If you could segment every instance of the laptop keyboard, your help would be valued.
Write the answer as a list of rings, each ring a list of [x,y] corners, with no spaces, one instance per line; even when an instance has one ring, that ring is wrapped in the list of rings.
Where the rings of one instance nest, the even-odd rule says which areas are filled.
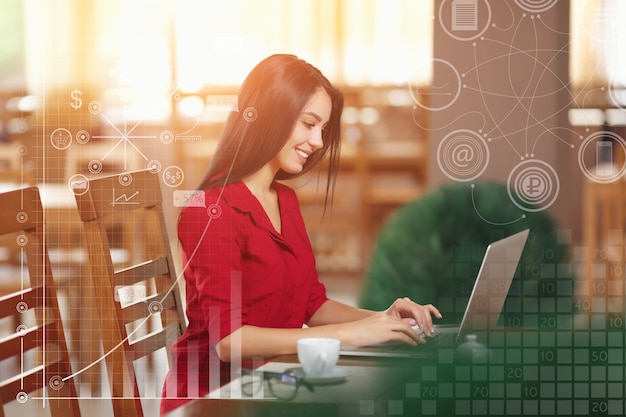
[[[419,344],[415,346],[402,343],[394,346],[392,350],[396,352],[405,352],[409,353],[413,352],[420,353],[434,352],[442,348],[453,348],[456,342],[457,333],[435,333],[431,336],[425,337],[426,343]]]

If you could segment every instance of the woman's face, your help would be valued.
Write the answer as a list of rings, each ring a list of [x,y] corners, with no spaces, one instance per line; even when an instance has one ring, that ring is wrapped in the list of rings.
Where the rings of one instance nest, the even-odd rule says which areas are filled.
[[[329,120],[332,108],[332,103],[328,94],[324,89],[320,87],[315,92],[304,107],[302,111],[297,119],[290,137],[278,154],[270,162],[276,170],[281,169],[287,173],[294,174],[301,172],[308,157],[314,152],[323,147],[322,132]]]

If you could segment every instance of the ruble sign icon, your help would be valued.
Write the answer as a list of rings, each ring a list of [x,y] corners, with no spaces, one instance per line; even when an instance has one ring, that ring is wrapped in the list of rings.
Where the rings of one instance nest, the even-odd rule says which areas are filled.
[[[511,199],[520,209],[531,212],[541,211],[552,205],[558,196],[560,187],[559,179],[555,169],[545,162],[540,160],[526,160],[515,166],[509,175],[507,183],[507,190]]]

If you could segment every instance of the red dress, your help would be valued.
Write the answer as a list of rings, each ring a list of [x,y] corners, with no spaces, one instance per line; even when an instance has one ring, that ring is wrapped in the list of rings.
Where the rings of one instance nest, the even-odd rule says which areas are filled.
[[[167,412],[187,401],[203,396],[227,382],[238,372],[238,365],[249,367],[250,363],[234,364],[221,362],[215,351],[215,345],[223,338],[246,324],[263,327],[280,328],[301,328],[327,299],[325,287],[319,282],[313,253],[295,192],[281,183],[272,184],[278,196],[282,226],[280,234],[275,230],[260,203],[241,181],[222,188],[205,190],[205,207],[187,207],[183,209],[178,226],[178,236],[183,254],[183,265],[186,284],[186,313],[190,323],[185,332],[172,346],[172,365],[167,375],[162,394],[161,413]]]

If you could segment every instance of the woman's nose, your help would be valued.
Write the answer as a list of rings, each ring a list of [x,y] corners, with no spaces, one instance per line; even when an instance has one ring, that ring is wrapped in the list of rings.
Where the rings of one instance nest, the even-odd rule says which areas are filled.
[[[309,140],[310,145],[315,148],[315,150],[319,149],[323,147],[323,140],[322,129],[315,129],[312,133],[311,137]]]

